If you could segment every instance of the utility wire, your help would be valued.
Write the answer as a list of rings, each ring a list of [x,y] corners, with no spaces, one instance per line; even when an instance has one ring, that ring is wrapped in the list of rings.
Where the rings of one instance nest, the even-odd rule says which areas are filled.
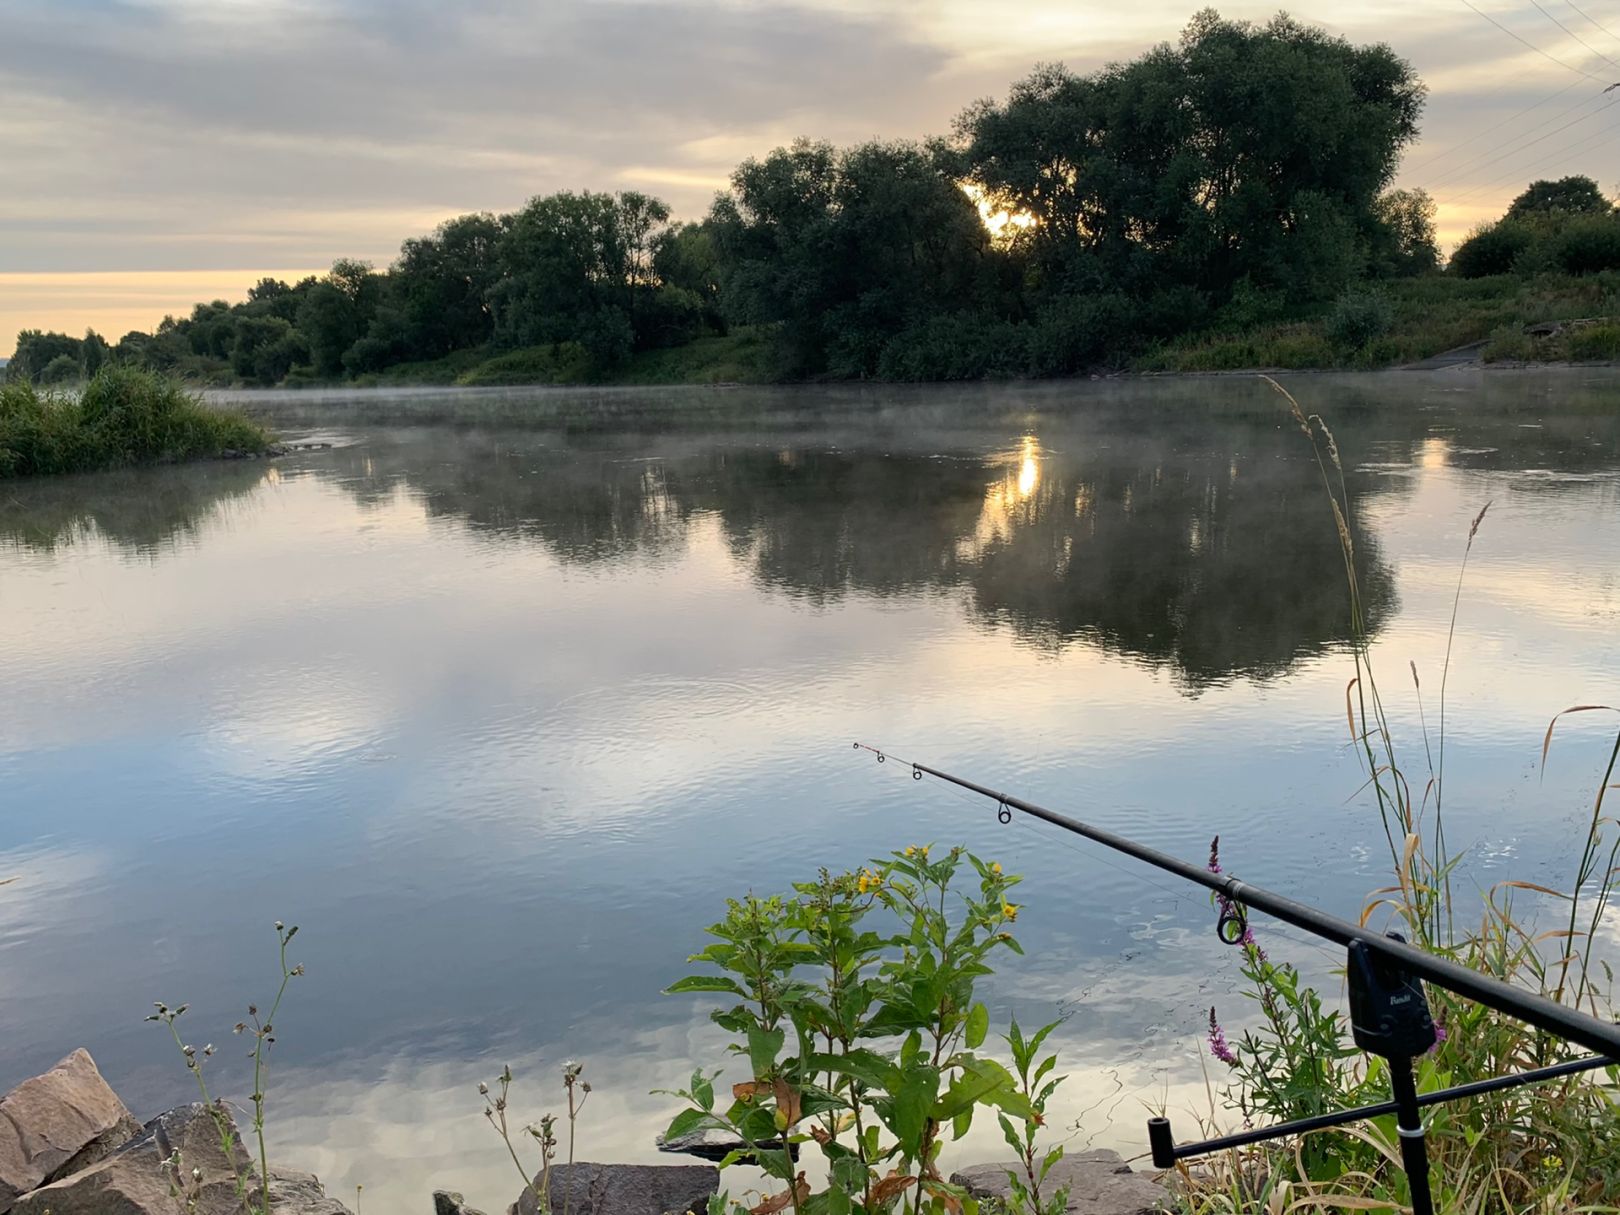
[[[1596,82],[1607,85],[1611,83],[1600,77],[1570,64],[1523,37],[1468,0],[1460,0],[1464,5],[1476,14],[1484,18],[1497,28],[1525,46],[1562,67]]]
[[[1580,83],[1572,81],[1562,89],[1501,121],[1488,124],[1466,139],[1429,158],[1402,168],[1407,172],[1432,168],[1455,153],[1489,135],[1498,133],[1519,119],[1577,87]]]
[[[1515,170],[1510,174],[1493,182],[1474,187],[1455,197],[1446,201],[1445,205],[1456,206],[1485,192],[1501,188],[1528,173],[1532,170],[1551,161],[1568,158],[1585,152],[1620,134],[1614,128],[1607,128],[1593,136],[1577,141]]]
[[[1441,176],[1431,183],[1431,188],[1440,188],[1454,181],[1463,174],[1475,168],[1487,169],[1531,148],[1563,131],[1587,121],[1620,102],[1620,98],[1612,98],[1586,113],[1534,138],[1527,138],[1532,132],[1564,115],[1589,103],[1595,98],[1589,98],[1579,105],[1554,116],[1526,132],[1515,145],[1490,150],[1474,157]]]
[[[1609,56],[1593,47],[1555,16],[1537,0],[1531,0],[1532,4],[1545,16],[1589,51],[1620,70],[1620,63]]]
[[[1620,42],[1620,37],[1615,34],[1589,15],[1571,0],[1564,0],[1572,9],[1589,23],[1606,35],[1613,41]]]

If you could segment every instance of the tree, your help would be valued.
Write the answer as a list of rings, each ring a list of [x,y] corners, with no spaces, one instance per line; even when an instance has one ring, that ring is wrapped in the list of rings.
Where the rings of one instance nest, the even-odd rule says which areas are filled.
[[[1573,175],[1556,180],[1534,180],[1509,206],[1505,217],[1513,219],[1554,218],[1576,215],[1607,215],[1615,209],[1593,178],[1581,175]]]
[[[1371,267],[1374,273],[1383,276],[1406,276],[1429,272],[1439,264],[1439,254],[1435,226],[1436,204],[1426,191],[1418,188],[1386,191],[1374,203],[1373,214],[1377,225],[1373,233]]]
[[[1014,86],[1006,103],[980,102],[957,120],[956,147],[965,176],[996,207],[1034,219],[1026,240],[1034,256],[1037,291],[1095,290],[1101,284],[1142,296],[1177,281],[1223,299],[1246,277],[1256,288],[1278,288],[1301,300],[1334,294],[1366,256],[1358,233],[1370,225],[1375,200],[1393,176],[1401,149],[1415,137],[1424,91],[1408,64],[1383,45],[1358,47],[1282,15],[1263,26],[1225,20],[1209,9],[1195,16],[1177,44],[1085,77],[1048,65]]]
[[[306,361],[308,354],[307,342],[288,321],[276,316],[239,315],[236,324],[236,333],[231,352],[232,369],[243,379],[265,385],[272,385],[282,381],[294,365]]]
[[[46,369],[61,359],[69,359],[77,370],[81,356],[81,342],[67,334],[36,330],[23,330],[19,333],[15,350],[6,367],[7,378],[14,380],[41,380]]]
[[[379,278],[368,263],[349,259],[338,259],[328,274],[305,289],[297,318],[297,327],[307,343],[310,358],[316,375],[323,378],[337,378],[343,374],[345,354],[369,326],[374,316],[382,290]]]
[[[497,254],[502,232],[501,222],[487,212],[461,216],[441,224],[432,235],[406,240],[389,274],[390,303],[398,312],[392,320],[398,338],[386,331],[369,333],[375,341],[403,347],[402,358],[433,359],[455,350],[470,348],[489,342],[495,330],[488,295],[501,274]]]
[[[988,238],[974,205],[952,177],[949,160],[916,142],[870,143],[837,153],[830,145],[800,141],[759,161],[747,160],[733,175],[731,192],[717,200],[708,222],[724,260],[724,291],[734,320],[780,325],[792,364],[800,372],[863,376],[875,373],[884,345],[909,325],[940,312],[973,306]]]

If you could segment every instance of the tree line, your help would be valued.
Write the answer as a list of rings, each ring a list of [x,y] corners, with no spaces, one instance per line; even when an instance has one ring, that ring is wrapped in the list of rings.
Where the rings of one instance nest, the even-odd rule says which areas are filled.
[[[294,284],[265,278],[238,305],[216,300],[111,344],[98,336],[24,332],[8,374],[50,381],[89,374],[108,361],[261,384],[341,380],[466,352],[551,347],[607,378],[637,354],[743,329],[766,336],[779,378],[939,379],[1063,374],[1126,360],[1146,344],[1211,325],[1277,317],[1337,296],[1353,284],[1436,269],[1432,203],[1421,192],[1389,190],[1402,151],[1415,138],[1425,90],[1410,66],[1383,44],[1359,46],[1282,15],[1260,26],[1203,11],[1174,42],[1086,75],[1048,64],[1013,85],[1005,98],[968,106],[945,137],[841,147],[806,139],[741,164],[702,220],[676,223],[667,204],[642,193],[563,192],[536,198],[512,214],[465,214],[406,242],[386,271],[350,259]]]

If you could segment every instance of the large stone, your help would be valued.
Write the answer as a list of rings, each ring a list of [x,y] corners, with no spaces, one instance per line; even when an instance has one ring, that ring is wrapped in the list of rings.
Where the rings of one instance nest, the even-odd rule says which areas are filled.
[[[101,1076],[89,1053],[81,1048],[55,1065],[50,1071],[20,1084],[0,1100],[0,1215],[11,1209],[18,1196],[103,1157],[139,1131],[139,1125]]]
[[[553,1166],[548,1189],[549,1206],[554,1215],[567,1210],[570,1215],[679,1215],[684,1212],[705,1212],[709,1197],[718,1191],[719,1169],[703,1165],[656,1166],[580,1163]],[[508,1214],[538,1215],[533,1193],[526,1188]]]
[[[1055,1164],[1042,1184],[1043,1196],[1065,1187],[1069,1189],[1067,1208],[1069,1215],[1142,1215],[1171,1208],[1169,1191],[1146,1176],[1132,1172],[1115,1151],[1095,1150],[1068,1154]],[[951,1182],[964,1187],[974,1198],[1008,1201],[1012,1192],[1007,1173],[1022,1166],[1010,1163],[969,1166],[951,1176]]]
[[[315,1175],[291,1170],[276,1169],[273,1165],[269,1171],[271,1182],[269,1189],[271,1215],[351,1215],[347,1207],[341,1202],[326,1195],[324,1188]]]
[[[468,1205],[463,1195],[457,1192],[437,1190],[433,1192],[434,1215],[485,1215],[482,1211]]]
[[[241,1215],[243,1205],[236,1189],[239,1175],[256,1187],[256,1171],[227,1109],[194,1104],[166,1112],[142,1127],[139,1136],[91,1167],[28,1194],[17,1201],[11,1215],[174,1215]],[[349,1215],[343,1204],[327,1197],[314,1175],[271,1169],[270,1204],[272,1215]],[[231,1155],[225,1154],[217,1113],[223,1116],[234,1140]]]

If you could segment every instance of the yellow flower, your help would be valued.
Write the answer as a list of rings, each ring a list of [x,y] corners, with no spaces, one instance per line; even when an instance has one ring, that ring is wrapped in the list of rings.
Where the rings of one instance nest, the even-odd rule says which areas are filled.
[[[1017,915],[1019,910],[1019,906],[1004,902],[1001,909],[1004,917],[1009,921],[1016,921]]]
[[[857,886],[858,893],[865,894],[868,890],[869,886],[867,874],[863,871],[858,877]]]
[[[999,862],[993,862],[990,868],[992,873],[998,875],[1002,873],[1002,868]]]
[[[917,849],[913,846],[907,846],[904,851],[904,855],[908,857],[915,855]]]

